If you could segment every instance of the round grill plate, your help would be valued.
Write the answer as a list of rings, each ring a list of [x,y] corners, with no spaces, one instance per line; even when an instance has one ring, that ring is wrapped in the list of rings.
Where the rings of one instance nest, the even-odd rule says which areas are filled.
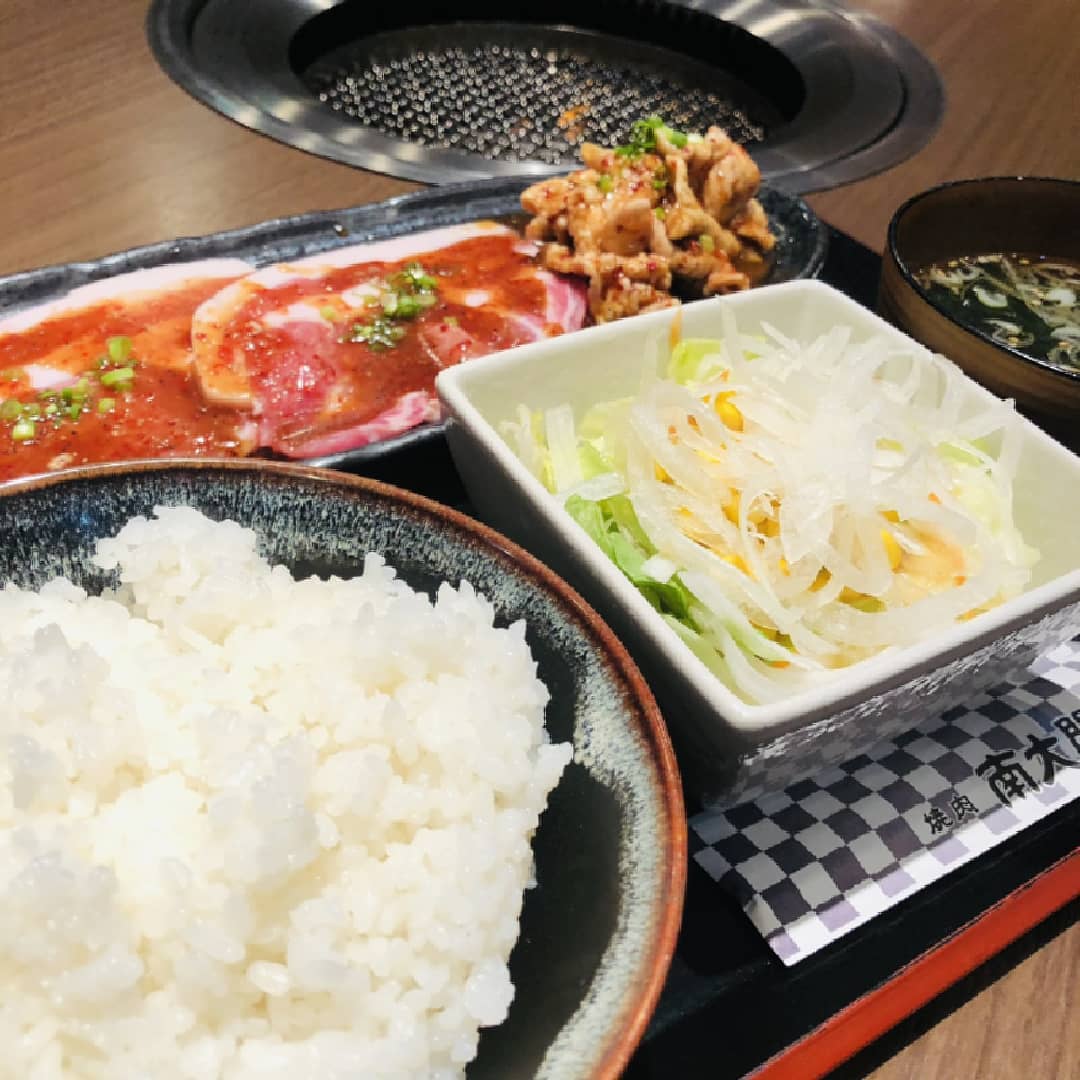
[[[825,0],[547,0],[540,10],[524,5],[508,19],[507,5],[490,0],[415,0],[409,5],[376,5],[363,0],[153,0],[147,19],[150,44],[163,68],[196,98],[256,131],[324,157],[388,174],[435,183],[507,176],[534,177],[565,170],[585,140],[610,145],[625,141],[634,120],[656,113],[677,127],[698,131],[717,123],[750,148],[768,183],[795,194],[827,188],[891,167],[925,145],[941,117],[943,94],[938,74],[921,53],[881,22]]]

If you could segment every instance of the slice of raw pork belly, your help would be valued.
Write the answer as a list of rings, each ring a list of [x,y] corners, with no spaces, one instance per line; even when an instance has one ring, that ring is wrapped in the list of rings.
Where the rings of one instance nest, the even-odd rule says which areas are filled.
[[[533,248],[510,229],[492,222],[480,222],[326,252],[301,261],[264,268],[222,290],[199,308],[192,326],[195,371],[207,401],[247,409],[258,419],[259,444],[291,458],[307,458],[353,449],[389,438],[439,417],[433,381],[441,367],[582,326],[586,310],[583,288],[533,265]],[[407,315],[394,314],[394,294],[410,274],[422,276],[423,305]]]
[[[94,383],[98,399],[108,395],[115,407],[109,412],[88,406],[80,416],[37,421],[32,439],[14,439],[12,422],[0,424],[0,480],[85,463],[147,457],[211,454],[225,456],[246,453],[251,449],[250,417],[206,405],[191,376],[190,320],[198,306],[228,283],[246,275],[253,267],[239,259],[213,259],[142,269],[81,286],[56,299],[0,318],[0,398],[43,409],[42,395],[74,385],[85,375]],[[99,364],[110,338],[127,338],[138,367],[129,391],[114,394],[96,383]]]

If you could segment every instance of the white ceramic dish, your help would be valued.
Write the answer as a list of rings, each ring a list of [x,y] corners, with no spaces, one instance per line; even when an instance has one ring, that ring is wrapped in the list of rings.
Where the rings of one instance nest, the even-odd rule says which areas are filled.
[[[839,323],[852,327],[856,341],[878,336],[910,342],[909,338],[838,291],[819,282],[795,282],[683,306],[680,316],[664,311],[527,346],[444,371],[436,386],[451,419],[447,434],[455,463],[479,512],[567,577],[601,611],[641,664],[663,706],[689,786],[707,803],[727,802],[778,786],[852,755],[929,714],[962,703],[1030,661],[1043,648],[1080,627],[1080,460],[1025,420],[1016,492],[1016,519],[1022,531],[1042,553],[1031,584],[1024,594],[970,621],[956,624],[927,641],[859,663],[817,686],[774,705],[747,705],[730,692],[691,652],[519,460],[498,430],[521,403],[540,409],[570,402],[578,419],[590,405],[636,392],[646,346],[668,335],[674,318],[681,317],[685,337],[721,337],[720,304],[730,305],[742,333],[756,333],[763,320],[793,338],[810,341]],[[968,379],[970,394],[985,399],[990,393]]]

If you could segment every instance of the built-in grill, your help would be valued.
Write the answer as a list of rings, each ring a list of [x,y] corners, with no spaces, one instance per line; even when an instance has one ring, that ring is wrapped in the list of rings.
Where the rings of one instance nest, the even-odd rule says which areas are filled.
[[[148,19],[150,43],[166,71],[196,97],[244,125],[313,153],[389,174],[436,183],[508,175],[534,176],[562,169],[576,161],[580,142],[624,142],[634,120],[657,113],[675,127],[698,131],[717,123],[750,148],[769,181],[796,193],[825,188],[889,167],[923,146],[939,118],[943,96],[934,68],[911,44],[872,18],[812,0],[551,0],[530,13],[485,0],[416,0],[408,5],[375,5],[362,0],[154,0]]]

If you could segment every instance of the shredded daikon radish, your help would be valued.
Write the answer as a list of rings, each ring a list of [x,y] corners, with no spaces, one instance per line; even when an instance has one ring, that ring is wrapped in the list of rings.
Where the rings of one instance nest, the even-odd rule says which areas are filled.
[[[573,412],[568,404],[548,411],[545,415],[545,434],[549,451],[555,491],[563,491],[581,482],[583,476],[575,437]]]
[[[1036,557],[1012,521],[1012,485],[1021,446],[1017,417],[1009,402],[978,403],[954,365],[914,344],[899,347],[886,339],[856,341],[850,328],[840,326],[806,344],[765,325],[760,336],[741,335],[727,306],[722,309],[723,341],[682,341],[671,352],[665,373],[646,379],[635,398],[598,405],[576,421],[568,404],[536,415],[525,409],[506,431],[508,439],[578,521],[701,658],[743,699],[754,704],[780,700],[837,670],[889,648],[907,646],[1023,590]]]

